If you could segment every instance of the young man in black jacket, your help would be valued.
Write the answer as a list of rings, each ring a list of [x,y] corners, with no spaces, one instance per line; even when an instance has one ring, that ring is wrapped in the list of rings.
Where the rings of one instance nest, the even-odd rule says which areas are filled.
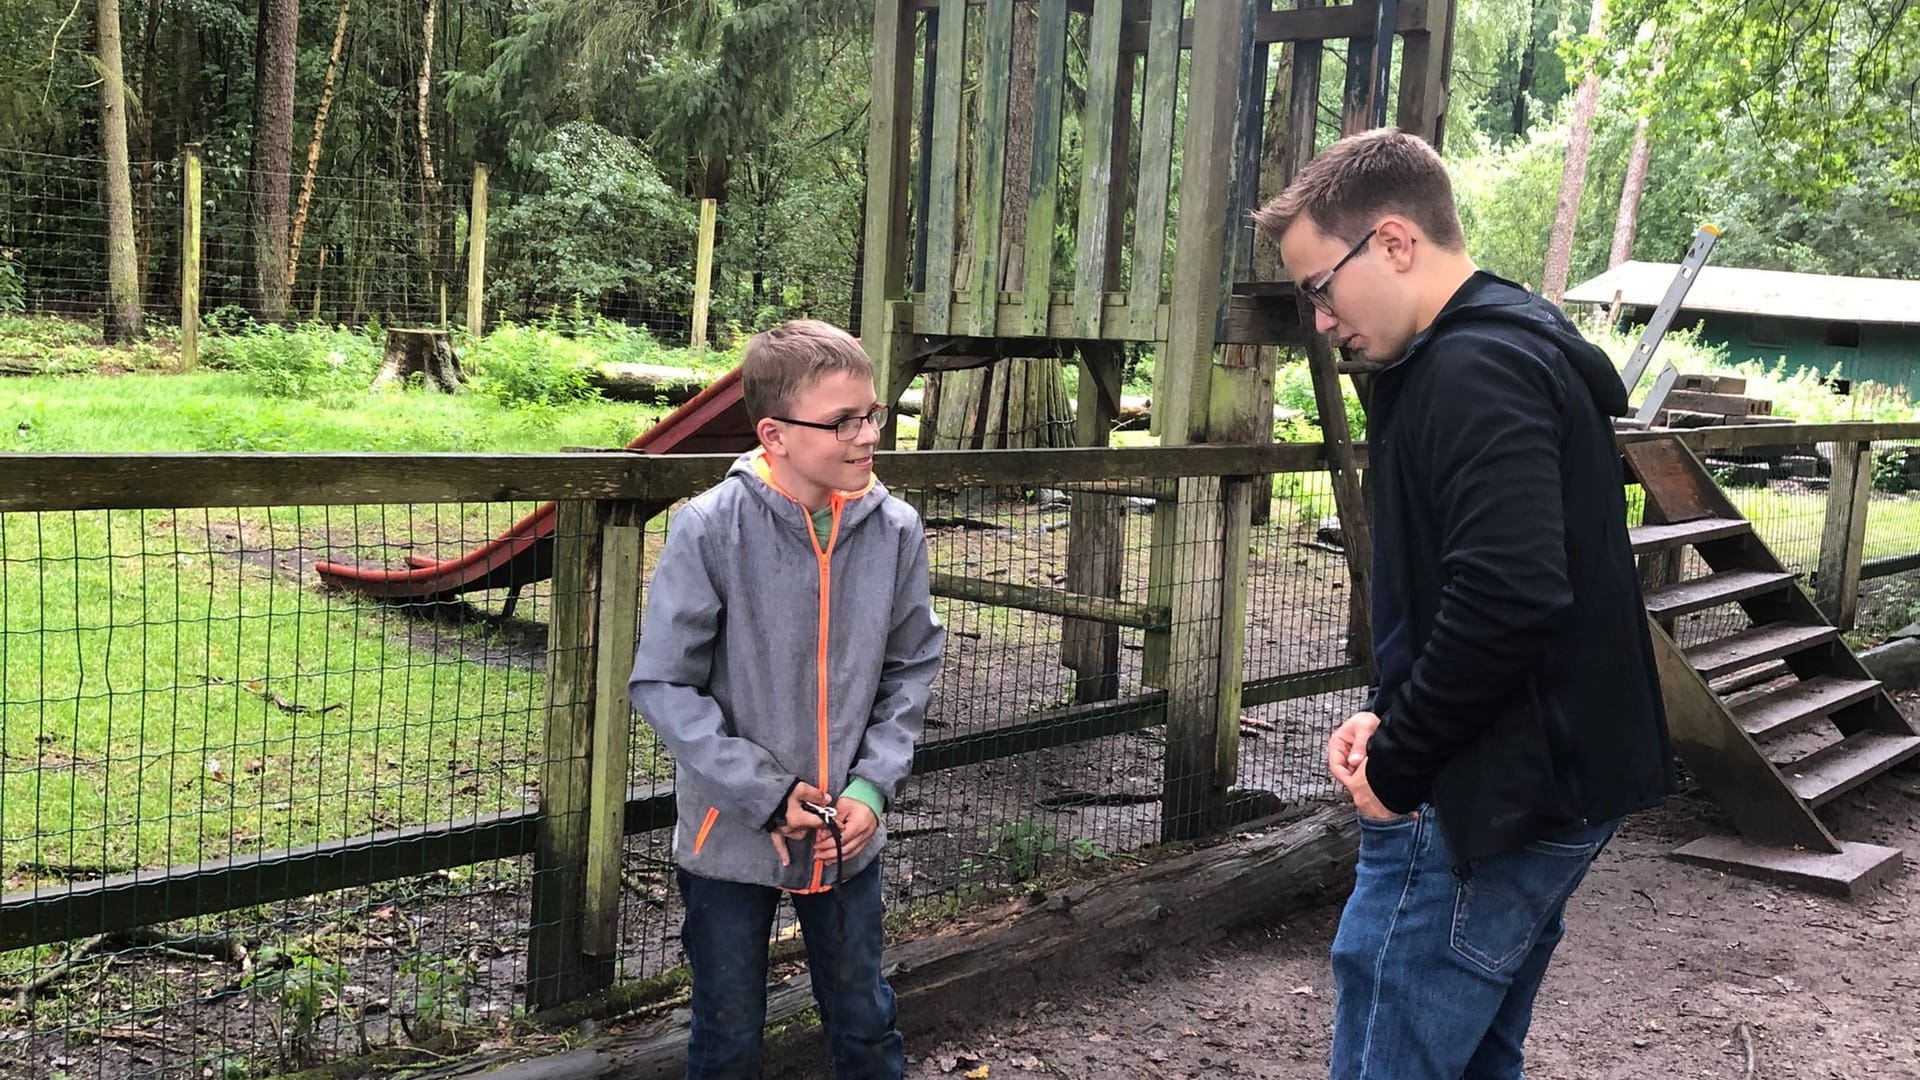
[[[1374,586],[1372,615],[1378,683],[1372,703],[1333,733],[1328,765],[1353,798],[1362,828],[1356,887],[1343,913],[1332,956],[1338,994],[1331,1065],[1333,1080],[1518,1080],[1533,1001],[1563,928],[1563,906],[1622,816],[1660,802],[1673,780],[1657,676],[1626,528],[1623,474],[1609,416],[1625,414],[1627,397],[1611,363],[1550,303],[1477,268],[1467,254],[1449,181],[1440,158],[1425,141],[1387,128],[1343,139],[1322,153],[1256,219],[1317,311],[1316,329],[1377,366],[1369,419]]]

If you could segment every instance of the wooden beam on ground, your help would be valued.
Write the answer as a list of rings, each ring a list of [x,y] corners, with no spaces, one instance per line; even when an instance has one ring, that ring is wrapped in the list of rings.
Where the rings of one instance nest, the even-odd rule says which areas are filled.
[[[1168,624],[1165,612],[1156,613],[1148,604],[1133,603],[1103,596],[1089,595],[1057,589],[975,578],[935,571],[931,575],[931,591],[934,596],[1127,627],[1142,628],[1163,628]]]
[[[1331,804],[1290,821],[1254,823],[1230,840],[1071,886],[1040,904],[1017,899],[886,951],[884,965],[897,997],[900,1026],[910,1040],[930,1040],[965,1015],[972,1023],[993,1015],[1008,1015],[1067,978],[1125,969],[1154,956],[1193,955],[1241,928],[1277,920],[1331,902],[1350,886],[1359,830],[1350,807]],[[433,1080],[483,1076],[490,1080],[670,1080],[685,1069],[686,1015],[680,1010],[559,1054],[541,1056],[523,1047],[488,1052],[430,1070]],[[770,990],[767,1023],[778,1026],[799,1017],[814,1006],[809,984],[802,975]],[[786,1058],[814,1060],[824,1051],[813,1028],[780,1036],[770,1048],[773,1065]]]

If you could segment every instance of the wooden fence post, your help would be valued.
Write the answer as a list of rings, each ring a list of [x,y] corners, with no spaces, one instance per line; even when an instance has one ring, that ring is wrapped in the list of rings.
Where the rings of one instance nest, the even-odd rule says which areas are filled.
[[[1171,608],[1166,667],[1167,714],[1162,803],[1162,839],[1169,842],[1196,838],[1209,832],[1225,786],[1219,782],[1220,643],[1225,590],[1223,544],[1227,534],[1220,476],[1192,476],[1179,479],[1172,545],[1162,561],[1170,576],[1166,583]]]
[[[474,168],[469,225],[469,256],[467,290],[467,327],[470,338],[477,338],[482,334],[484,326],[484,293],[489,169],[484,163],[476,162]]]
[[[696,348],[704,348],[707,342],[708,322],[711,293],[711,272],[716,223],[717,203],[715,199],[707,198],[702,200],[700,207],[694,302],[692,317],[692,327],[689,344]]]
[[[185,370],[196,369],[199,359],[199,309],[201,289],[202,161],[200,144],[190,143],[182,147],[183,169],[182,215],[182,256],[180,334],[180,367]]]
[[[1834,444],[1830,485],[1815,584],[1816,603],[1841,630],[1851,630],[1857,613],[1866,524],[1872,476],[1871,443],[1856,440],[1838,442]]]
[[[637,602],[639,535],[627,504],[570,500],[557,505],[549,635],[545,751],[543,756],[540,809],[536,830],[527,976],[528,1003],[536,1010],[575,1000],[612,985],[618,941],[619,860],[626,788],[629,714],[624,693],[625,672]]]

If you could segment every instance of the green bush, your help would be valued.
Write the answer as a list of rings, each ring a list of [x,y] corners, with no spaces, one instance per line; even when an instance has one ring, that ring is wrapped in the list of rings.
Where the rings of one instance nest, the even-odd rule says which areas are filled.
[[[515,408],[557,408],[598,398],[598,391],[589,381],[591,365],[598,359],[592,341],[566,336],[547,326],[523,326],[507,322],[473,344],[468,355],[476,390],[504,406]]]
[[[12,249],[0,248],[0,315],[22,312],[25,306],[25,280],[24,271],[17,259],[17,252]]]
[[[249,324],[247,330],[209,335],[202,352],[210,366],[231,368],[244,374],[251,389],[269,398],[312,399],[354,393],[366,388],[379,367],[380,351],[373,339],[347,329],[307,323],[293,328]]]
[[[1319,442],[1323,437],[1310,369],[1304,358],[1279,365],[1275,375],[1275,390],[1277,402],[1283,408],[1299,415],[1278,423],[1275,432],[1276,440]],[[1357,442],[1365,438],[1365,415],[1349,381],[1342,379],[1341,384],[1350,437]]]

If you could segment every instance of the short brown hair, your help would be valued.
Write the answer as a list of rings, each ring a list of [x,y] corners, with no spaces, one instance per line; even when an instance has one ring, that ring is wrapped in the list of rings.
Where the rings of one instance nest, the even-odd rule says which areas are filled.
[[[765,417],[785,414],[802,391],[827,375],[842,373],[873,378],[873,367],[858,340],[840,328],[819,320],[792,320],[752,336],[746,347],[740,368],[744,402],[751,420],[756,423]]]
[[[1356,244],[1384,213],[1395,213],[1412,220],[1439,248],[1463,252],[1465,244],[1450,181],[1440,156],[1428,142],[1393,128],[1381,128],[1342,138],[1309,162],[1282,193],[1253,214],[1256,228],[1278,239],[1303,215],[1327,234]]]

